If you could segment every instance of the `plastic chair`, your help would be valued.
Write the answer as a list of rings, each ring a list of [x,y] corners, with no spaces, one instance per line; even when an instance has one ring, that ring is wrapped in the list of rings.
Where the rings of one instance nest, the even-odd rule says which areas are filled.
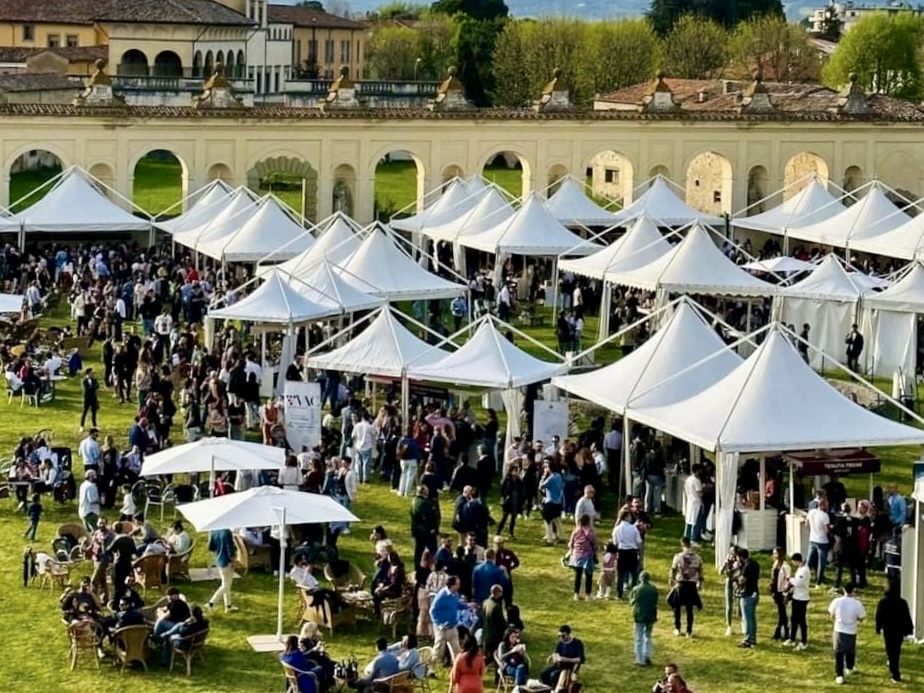
[[[173,485],[169,484],[165,485],[157,479],[146,479],[145,483],[146,497],[144,513],[146,518],[150,517],[149,511],[152,506],[160,508],[160,521],[163,522],[165,506],[169,504],[174,506],[174,517],[176,500]]]

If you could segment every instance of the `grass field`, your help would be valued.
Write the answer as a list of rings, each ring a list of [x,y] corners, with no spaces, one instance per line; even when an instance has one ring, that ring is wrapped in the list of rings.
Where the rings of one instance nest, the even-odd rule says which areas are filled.
[[[259,571],[235,582],[235,602],[242,612],[229,615],[215,613],[205,663],[196,663],[192,678],[163,672],[154,665],[148,673],[130,672],[123,676],[104,663],[102,673],[83,665],[74,673],[67,672],[67,642],[55,594],[21,586],[20,576],[25,520],[12,501],[0,501],[0,623],[7,665],[0,667],[0,688],[13,693],[30,690],[157,693],[169,686],[171,691],[282,691],[281,670],[273,655],[252,653],[245,639],[248,635],[275,631],[276,581]],[[724,638],[721,582],[709,569],[695,640],[673,638],[670,612],[662,605],[655,633],[655,664],[677,661],[695,693],[762,693],[785,686],[812,692],[834,691],[829,622],[823,613],[829,596],[813,591],[810,612],[810,650],[800,654],[770,642],[775,613],[768,596],[759,607],[759,648],[745,652],[735,648],[737,638]],[[589,660],[582,677],[588,690],[627,693],[648,691],[659,670],[633,668],[630,613],[626,604],[614,602],[572,603],[571,574],[559,565],[563,549],[541,546],[541,522],[536,518],[519,523],[516,541],[510,543],[524,564],[515,577],[516,600],[521,606],[526,625],[525,640],[537,668],[554,645],[558,625],[569,622],[584,641]],[[57,401],[38,410],[0,403],[0,451],[11,452],[18,438],[46,428],[53,429],[55,444],[77,448],[80,401],[78,380],[62,383]],[[382,483],[363,488],[354,511],[363,521],[339,543],[346,556],[370,573],[372,550],[367,538],[373,524],[388,526],[399,551],[406,557],[413,548],[407,532],[408,502],[389,493]],[[666,574],[682,528],[679,517],[659,519],[646,548],[646,564],[663,596]],[[884,690],[888,683],[881,645],[868,621],[861,630],[858,673],[852,685],[867,690]],[[355,654],[362,663],[371,657],[379,626],[368,624],[325,638],[335,659]],[[104,435],[111,434],[124,443],[133,410],[118,405],[104,393],[99,423]],[[75,503],[58,506],[48,499],[35,548],[47,549],[59,524],[77,519]],[[884,450],[885,469],[876,482],[909,485],[908,464],[918,457],[913,449]],[[924,681],[924,651],[906,646],[903,666],[911,691]],[[193,603],[204,603],[217,583],[181,584]],[[287,587],[285,625],[290,632],[296,628],[297,599]],[[192,567],[205,567],[210,561],[201,535]],[[874,609],[882,579],[876,578],[874,587],[862,596],[868,610]],[[866,479],[859,479],[848,488],[851,495],[865,496]],[[613,518],[614,500],[605,496],[602,510],[606,518]],[[551,344],[550,327],[531,332]],[[441,671],[433,691],[445,690],[445,673]],[[443,518],[450,517],[450,498],[443,498]],[[703,552],[707,566],[713,563],[710,549]],[[496,494],[488,498],[497,517]],[[761,565],[768,571],[768,557],[760,556]],[[610,521],[603,522],[603,532],[609,533]],[[588,337],[596,327],[588,323]],[[74,578],[87,572],[78,568]]]

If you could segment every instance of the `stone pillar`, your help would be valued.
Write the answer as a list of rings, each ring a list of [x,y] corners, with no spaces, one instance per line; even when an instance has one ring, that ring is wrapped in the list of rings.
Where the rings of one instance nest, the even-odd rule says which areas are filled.
[[[10,190],[11,176],[7,173],[6,173],[0,177],[0,207],[8,208],[11,203],[16,201],[10,199]]]
[[[321,175],[319,173],[317,187],[317,203],[316,205],[318,218],[314,221],[319,221],[329,216],[333,213],[333,191],[334,181],[332,176]]]
[[[354,219],[361,224],[365,225],[371,223],[374,219],[375,176],[358,178],[358,186],[354,203]]]

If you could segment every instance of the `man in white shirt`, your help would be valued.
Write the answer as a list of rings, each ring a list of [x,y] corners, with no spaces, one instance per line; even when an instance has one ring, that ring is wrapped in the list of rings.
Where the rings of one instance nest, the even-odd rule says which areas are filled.
[[[81,442],[78,449],[80,456],[83,461],[85,469],[93,469],[98,470],[101,456],[101,450],[98,441],[98,428],[91,428],[89,434]]]
[[[835,598],[828,607],[828,612],[834,622],[835,682],[842,685],[845,681],[845,676],[849,676],[853,673],[856,657],[856,646],[858,625],[866,616],[865,609],[860,601],[854,596],[855,584],[849,581],[844,588],[844,596]]]
[[[795,570],[790,580],[792,588],[792,604],[791,627],[790,633],[791,639],[783,644],[790,645],[795,645],[795,649],[801,651],[807,649],[807,611],[810,599],[810,593],[811,573],[809,568],[803,560],[802,554],[796,553],[791,557]],[[801,641],[796,645],[796,634],[801,630]]]
[[[612,422],[610,431],[605,434],[603,444],[607,460],[607,466],[609,471],[608,478],[608,484],[611,491],[617,491],[622,465],[622,458],[623,436],[621,429],[623,421],[614,419]]]
[[[62,361],[60,357],[53,352],[51,352],[44,364],[43,369],[47,375],[51,376],[57,374],[62,365]]]
[[[584,495],[576,502],[574,514],[575,525],[579,526],[581,517],[585,515],[589,517],[592,528],[600,516],[600,512],[596,511],[594,502],[595,490],[591,484],[584,487]]]
[[[512,304],[510,292],[508,284],[503,281],[497,295],[497,310],[498,318],[505,322],[509,321]]]
[[[684,511],[685,519],[685,526],[684,537],[690,540],[692,546],[697,546],[701,539],[703,527],[700,517],[703,506],[703,484],[699,477],[701,473],[701,465],[694,465],[691,473],[684,483],[684,489],[685,507]]]
[[[79,502],[78,509],[78,515],[83,522],[88,532],[93,533],[96,529],[97,521],[101,511],[99,492],[96,484],[97,474],[95,471],[91,470],[86,473],[85,479],[81,484],[78,495]]]
[[[622,512],[612,534],[612,542],[617,546],[617,598],[622,600],[627,581],[631,590],[637,584],[640,564],[639,558],[643,540],[640,532],[629,512]]]
[[[357,463],[358,482],[365,484],[370,480],[372,455],[375,444],[376,433],[373,425],[366,416],[357,411],[351,413],[353,426],[351,436],[353,450]]]
[[[255,355],[251,352],[247,354],[244,366],[245,375],[249,378],[249,376],[252,372],[256,377],[257,382],[259,385],[262,381],[262,368],[255,362]]]
[[[826,499],[821,499],[819,506],[810,510],[807,516],[807,521],[809,528],[809,538],[810,546],[808,558],[809,567],[815,566],[816,576],[816,587],[824,583],[825,579],[825,571],[830,544],[831,521],[827,511],[828,504]]]

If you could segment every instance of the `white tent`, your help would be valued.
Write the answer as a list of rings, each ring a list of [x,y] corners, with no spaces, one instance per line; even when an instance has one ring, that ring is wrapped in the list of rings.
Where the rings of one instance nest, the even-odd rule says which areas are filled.
[[[375,294],[390,301],[405,300],[421,300],[451,298],[466,293],[467,287],[449,281],[429,272],[414,261],[398,246],[392,236],[392,231],[378,222],[367,229],[367,234],[357,250],[341,266],[344,272],[376,288]]]
[[[69,168],[62,173],[44,197],[26,209],[4,220],[4,226],[9,226],[8,230],[14,230],[13,226],[20,226],[25,233],[43,232],[48,233],[148,231],[153,227],[150,218],[139,218],[111,201],[97,185],[97,181],[80,168]]]
[[[418,337],[400,322],[392,308],[386,306],[369,316],[369,322],[362,332],[342,346],[331,351],[309,356],[305,365],[310,368],[393,377],[401,377],[408,363],[412,362],[420,366],[430,365],[445,357],[449,353],[441,349],[436,349]]]
[[[315,301],[305,295],[299,287],[302,282],[275,268],[265,276],[262,284],[254,291],[230,306],[209,310],[208,318],[249,321],[257,323],[286,325],[291,326],[310,321],[341,314],[343,308],[332,298],[322,302]],[[311,287],[304,286],[306,292]]]
[[[656,260],[671,250],[672,246],[662,235],[655,221],[644,215],[637,218],[626,233],[607,247],[583,258],[559,260],[559,270],[599,280],[605,280],[611,272],[626,271],[642,267]]]
[[[294,289],[314,302],[321,304],[333,302],[344,313],[350,313],[377,308],[385,302],[384,298],[374,294],[376,288],[325,260],[321,261],[299,278],[293,278],[292,284]]]
[[[772,258],[752,261],[742,266],[744,269],[755,272],[766,272],[781,275],[813,271],[816,266],[814,263],[787,256],[779,256]]]
[[[567,364],[560,362],[554,363],[538,359],[514,345],[497,329],[494,318],[486,316],[472,326],[476,328],[473,335],[462,347],[437,361],[426,365],[414,360],[408,365],[408,377],[413,379],[454,384],[479,388],[500,389],[510,389],[548,380],[567,371]],[[438,347],[430,347],[433,352]]]
[[[318,224],[315,231],[315,242],[305,251],[288,260],[279,264],[278,268],[299,278],[312,271],[317,264],[325,259],[334,264],[340,264],[352,255],[360,245],[361,239],[357,234],[359,227],[354,221],[340,211]],[[262,262],[275,262],[277,258],[275,253],[263,258]],[[259,267],[257,272],[258,276],[267,272],[272,266]]]
[[[863,297],[863,334],[867,336],[864,356],[868,356],[873,376],[890,377],[898,369],[910,376],[916,374],[918,317],[924,314],[924,267],[916,261],[902,279],[880,293],[869,293]]]
[[[558,222],[545,206],[542,198],[535,193],[531,193],[517,212],[508,219],[483,232],[471,235],[466,234],[459,237],[459,242],[465,246],[497,255],[496,264],[501,265],[503,257],[509,255],[521,255],[535,257],[559,256],[564,254],[585,255],[590,254],[600,249],[599,245],[583,239]]]
[[[201,242],[228,237],[241,227],[257,210],[257,198],[254,193],[247,188],[242,186],[234,190],[225,203],[216,214],[197,226],[173,233],[173,240],[177,243],[195,250]]]
[[[733,296],[763,296],[776,294],[776,287],[753,276],[730,260],[714,242],[709,231],[698,223],[689,229],[685,238],[667,253],[645,266],[627,270],[611,271],[608,276],[613,283],[651,291],[657,290],[665,292]]]
[[[652,180],[649,188],[633,203],[615,213],[614,224],[626,225],[639,216],[644,214],[657,220],[660,225],[674,227],[687,225],[696,222],[715,227],[724,227],[725,223],[724,219],[703,213],[691,207],[676,193],[667,179],[659,175]]]
[[[827,220],[844,211],[845,207],[838,198],[828,191],[823,183],[818,178],[814,178],[797,194],[777,206],[762,213],[751,216],[732,218],[731,226],[741,229],[753,230],[782,235],[788,227],[795,225],[804,226]]]
[[[255,470],[280,470],[284,467],[285,453],[283,449],[250,442],[240,441],[224,437],[204,437],[195,442],[174,446],[145,457],[140,476],[156,476],[185,473],[212,473],[226,471]]]
[[[770,328],[762,345],[747,359],[725,377],[692,397],[668,405],[633,408],[632,415],[635,420],[717,453],[716,561],[721,564],[730,543],[737,482],[739,454],[822,449],[914,444],[924,444],[924,431],[884,418],[852,402],[809,368],[801,359],[785,333],[777,325]]]
[[[609,365],[584,373],[554,377],[552,383],[558,388],[622,415],[633,406],[633,398],[638,397],[643,404],[666,404],[689,397],[725,376],[741,362],[741,358],[726,346],[713,329],[706,324],[689,299],[683,298],[664,326],[639,347],[626,356]],[[671,384],[647,395],[657,384],[671,378]],[[707,361],[703,361],[714,354],[718,354]],[[699,367],[689,368],[702,362]]]
[[[274,195],[268,194],[258,201],[256,211],[236,230],[225,236],[205,238],[198,243],[197,250],[210,257],[228,262],[256,262],[271,254],[275,260],[285,260],[290,259],[310,249],[314,242],[314,238],[311,234]]]
[[[615,214],[599,205],[586,194],[584,184],[570,175],[561,180],[558,190],[547,199],[546,207],[558,221],[567,226],[612,226],[616,220]]]
[[[156,226],[160,229],[171,234],[196,227],[215,217],[227,201],[233,191],[231,187],[221,180],[216,179],[189,196],[186,200],[194,200],[193,204],[183,213],[175,217],[156,222]]]
[[[474,208],[452,220],[438,226],[429,226],[423,229],[422,233],[433,240],[455,242],[463,235],[474,235],[487,230],[507,220],[514,214],[515,210],[498,188],[492,184],[486,187],[480,192],[476,194],[478,201]]]
[[[900,225],[874,237],[852,240],[850,244],[851,251],[871,253],[888,257],[912,260],[921,255],[924,250],[924,214],[919,214]]]
[[[857,308],[864,290],[843,267],[834,254],[827,256],[810,275],[792,286],[781,288],[775,300],[775,312],[784,323],[792,325],[797,332],[801,332],[803,324],[808,324],[810,329],[808,342],[835,358],[842,357],[844,348],[844,339],[853,323],[857,321]],[[818,351],[812,350],[809,354],[811,367],[819,368],[823,367],[823,357]]]
[[[432,203],[416,214],[409,217],[391,220],[390,224],[392,228],[403,231],[420,232],[428,227],[441,225],[451,221],[468,212],[474,207],[477,201],[465,181],[460,178],[455,178],[444,185],[441,193]]]
[[[19,313],[22,311],[24,302],[24,295],[18,294],[0,294],[0,314],[15,313]]]
[[[876,181],[868,185],[867,193],[851,206],[838,214],[827,219],[806,225],[797,219],[790,227],[785,229],[785,234],[791,238],[841,248],[849,247],[854,250],[854,243],[876,237],[901,226],[910,220],[909,215],[902,211],[886,197],[883,186]]]

